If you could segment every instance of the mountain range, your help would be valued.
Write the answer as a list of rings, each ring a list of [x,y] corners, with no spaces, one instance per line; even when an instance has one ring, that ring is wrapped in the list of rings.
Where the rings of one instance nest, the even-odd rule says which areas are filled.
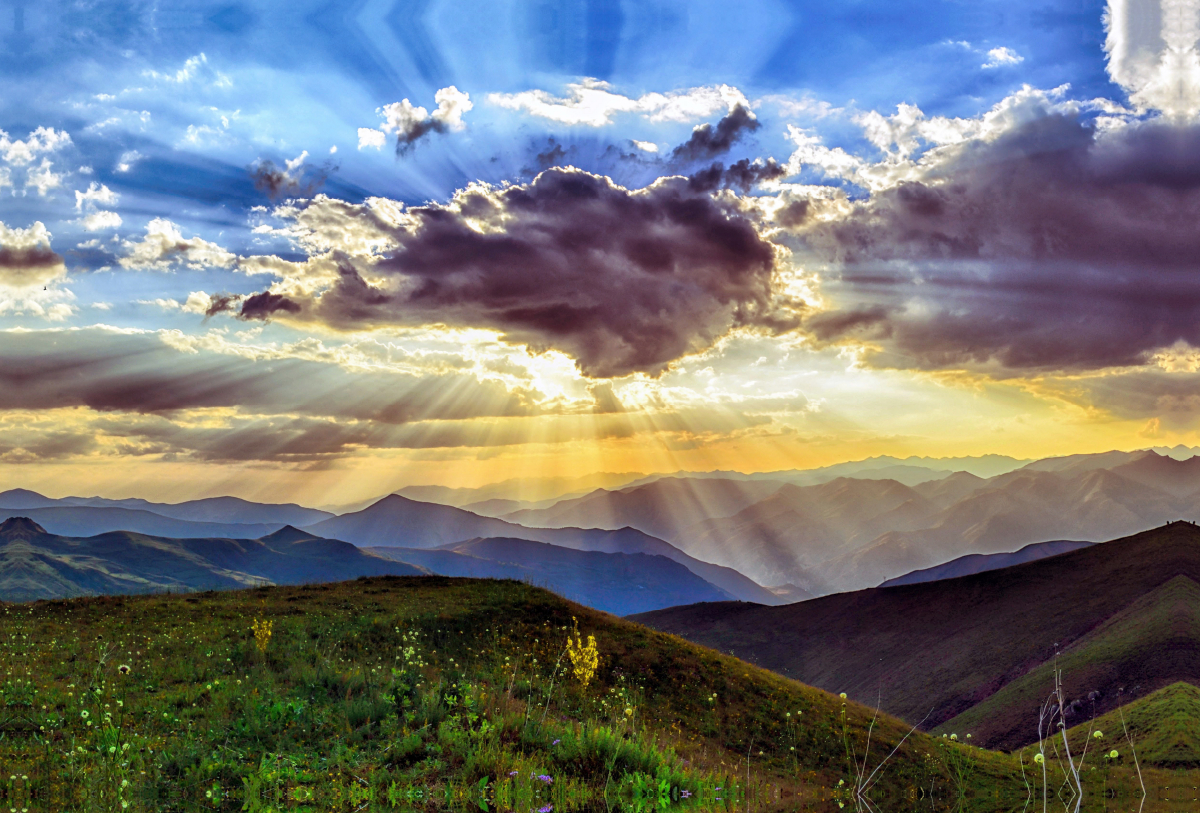
[[[331,518],[305,528],[316,535],[342,539],[362,547],[436,548],[470,539],[491,537],[523,539],[576,550],[631,554],[644,553],[659,555],[681,564],[694,574],[739,600],[768,604],[782,604],[782,599],[736,570],[694,558],[661,539],[634,528],[598,529],[560,528],[551,529],[529,528],[499,519],[483,517],[455,507],[417,501],[398,495],[391,495],[360,511]]]
[[[0,493],[0,519],[23,515],[54,535],[79,538],[120,531],[167,539],[261,539],[288,525],[314,535],[370,548],[435,549],[477,539],[524,540],[578,551],[658,555],[674,561],[729,598],[773,606],[842,591],[862,589],[902,577],[909,581],[944,577],[1030,558],[1039,548],[1030,548],[1013,559],[993,558],[1051,540],[1101,541],[1190,515],[1200,488],[1200,460],[1184,447],[1166,449],[1065,456],[1028,462],[1001,456],[953,459],[880,457],[822,468],[747,474],[717,471],[649,475],[615,474],[583,478],[543,478],[522,491],[520,479],[478,489],[411,487],[405,490],[426,500],[391,494],[359,510],[338,515],[293,504],[261,504],[227,496],[177,503],[93,497],[50,498],[22,488]],[[596,481],[614,484],[579,495],[569,490]],[[550,494],[569,489],[564,499],[544,498],[537,502],[513,497]],[[477,507],[479,512],[431,501],[436,498]]]
[[[256,539],[170,539],[118,530],[82,538],[54,535],[29,518],[13,517],[0,524],[0,598],[6,601],[24,601],[103,593],[139,593],[244,587],[267,583],[281,584],[352,579],[367,575],[419,575],[429,572],[419,567],[386,559],[341,541],[318,538],[289,526]]]
[[[888,479],[837,478],[817,485],[803,486],[777,480],[664,478],[614,491],[601,490],[536,510],[521,510],[504,517],[527,525],[613,528],[627,526],[658,536],[691,556],[739,570],[763,585],[791,583],[813,594],[859,589],[966,555],[1008,553],[1029,544],[1064,538],[1097,542],[1191,515],[1200,486],[1200,457],[1181,459],[1144,450],[1063,457],[1036,461],[986,479],[965,471],[911,485]]]

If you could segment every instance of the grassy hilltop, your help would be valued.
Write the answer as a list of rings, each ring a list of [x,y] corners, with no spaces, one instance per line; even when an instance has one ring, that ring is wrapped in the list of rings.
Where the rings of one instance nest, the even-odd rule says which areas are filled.
[[[90,810],[210,808],[383,809],[432,802],[526,810],[603,804],[720,806],[748,795],[763,802],[782,796],[847,803],[859,772],[846,752],[862,757],[873,711],[683,640],[569,602],[519,582],[415,577],[379,577],[335,584],[168,596],[106,597],[3,606],[0,615],[4,670],[1,752],[6,807]],[[1016,759],[916,732],[877,775],[872,795],[949,808],[960,792],[1025,798]],[[910,726],[881,715],[871,731],[867,774],[901,741]],[[585,687],[564,648],[575,618],[584,644],[594,635],[600,664]],[[261,651],[251,628],[256,619],[272,624]]]

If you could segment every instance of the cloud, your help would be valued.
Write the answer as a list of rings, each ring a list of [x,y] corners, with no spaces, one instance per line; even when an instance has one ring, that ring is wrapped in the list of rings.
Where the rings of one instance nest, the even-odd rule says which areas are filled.
[[[689,179],[689,186],[694,190],[702,193],[711,192],[723,187],[734,188],[744,193],[760,183],[779,180],[786,176],[786,169],[772,159],[765,161],[757,160],[752,162],[748,159],[741,159],[727,168],[719,162],[695,173]]]
[[[51,234],[40,220],[27,229],[11,228],[0,222],[0,286],[12,289],[27,289],[43,287],[66,275],[66,270],[62,257],[51,249]]]
[[[16,166],[23,166],[34,162],[38,156],[54,152],[72,143],[69,135],[64,131],[58,131],[43,126],[36,129],[24,140],[14,140],[5,132],[0,129],[0,155],[6,163]]]
[[[626,112],[641,115],[655,122],[687,122],[705,118],[722,109],[730,110],[739,105],[748,106],[749,102],[739,89],[726,85],[698,87],[666,94],[651,93],[635,98],[613,92],[611,84],[595,79],[588,78],[566,85],[568,96],[558,98],[544,90],[531,90],[513,94],[492,93],[488,97],[489,103],[503,108],[523,111],[531,115],[564,124],[600,127],[610,124],[615,114]]]
[[[1042,116],[1012,121],[1010,130],[974,138],[926,157],[908,176],[840,215],[806,220],[800,231],[813,254],[838,269],[823,288],[842,307],[811,319],[807,325],[819,339],[856,338],[876,343],[878,365],[914,367],[975,367],[1003,375],[1092,370],[1144,364],[1157,350],[1180,342],[1200,348],[1200,280],[1194,268],[1200,241],[1195,221],[1200,209],[1200,128],[1153,121],[1101,129],[1068,112],[1043,111]]]
[[[361,150],[367,148],[381,149],[386,142],[387,134],[381,130],[377,130],[370,128],[358,128],[358,149]]]
[[[366,147],[382,148],[387,134],[396,135],[397,154],[402,155],[411,150],[417,142],[431,133],[445,133],[464,129],[463,115],[474,108],[468,94],[458,90],[454,85],[438,90],[435,95],[436,107],[432,114],[425,108],[414,106],[407,98],[397,103],[388,104],[377,111],[384,120],[380,130],[362,128],[358,130],[360,150]]]
[[[1113,81],[1130,92],[1130,101],[1139,107],[1158,110],[1177,117],[1195,117],[1200,110],[1200,24],[1194,4],[1187,0],[1166,0],[1150,3],[1139,0],[1109,0],[1105,20],[1107,32],[1105,47],[1108,58],[1108,71]]]
[[[718,122],[715,128],[709,122],[695,127],[690,138],[672,151],[671,159],[675,162],[684,164],[709,160],[720,156],[727,152],[746,134],[755,132],[762,127],[748,107],[738,104]]]
[[[122,267],[132,269],[151,269],[161,271],[170,270],[172,266],[181,265],[193,269],[208,267],[233,267],[237,259],[235,255],[216,244],[197,237],[187,239],[183,237],[179,226],[163,218],[156,218],[147,223],[145,236],[139,241],[124,240],[125,255],[118,261]]]
[[[82,218],[80,222],[83,227],[86,231],[97,231],[115,229],[121,226],[123,221],[118,213],[110,211],[97,211],[89,214]]]
[[[329,175],[338,168],[329,160],[320,168],[304,163],[308,157],[308,151],[304,151],[294,159],[286,160],[283,168],[278,167],[275,163],[269,160],[261,160],[251,167],[251,175],[255,188],[272,199],[310,197],[323,186]]]
[[[52,169],[53,163],[44,157],[40,164],[27,170],[25,187],[35,189],[41,197],[45,197],[50,190],[62,186],[65,173],[55,173]]]
[[[1002,67],[1007,67],[1019,64],[1024,61],[1024,57],[1007,47],[998,47],[989,50],[987,53],[988,59],[981,67],[985,69],[994,69]]]
[[[118,202],[120,196],[105,185],[93,181],[85,191],[75,190],[75,210],[81,213],[86,206],[91,211],[100,206],[115,206]]]
[[[270,289],[298,307],[294,320],[322,322],[339,330],[439,324],[498,330],[510,342],[541,350],[557,349],[571,357],[588,377],[617,377],[640,371],[656,376],[680,357],[706,349],[735,327],[753,327],[778,333],[796,326],[798,305],[776,291],[777,247],[760,237],[748,215],[692,188],[686,178],[665,178],[642,190],[625,190],[607,178],[572,169],[550,169],[527,184],[496,188],[477,183],[457,193],[450,203],[399,210],[375,204],[355,208],[363,233],[387,236],[378,254],[353,255],[337,249],[337,239],[311,237],[309,245],[330,245],[329,252],[302,265],[273,268],[284,279]],[[310,206],[291,211],[313,224],[329,220],[338,238],[351,205],[319,196]],[[317,277],[305,277],[316,264]]]

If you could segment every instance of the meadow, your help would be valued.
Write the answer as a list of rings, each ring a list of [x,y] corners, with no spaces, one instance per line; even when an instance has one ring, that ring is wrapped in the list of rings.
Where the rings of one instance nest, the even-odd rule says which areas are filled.
[[[177,595],[106,597],[3,605],[0,616],[3,662],[0,727],[0,800],[8,810],[377,810],[431,808],[552,812],[579,809],[859,808],[1020,810],[1042,795],[1031,748],[1013,756],[972,747],[966,737],[933,737],[864,706],[637,624],[583,607],[521,582],[427,577],[377,577],[342,583]],[[1090,761],[1083,774],[1087,810],[1118,800],[1120,809],[1136,809],[1140,785],[1128,758]],[[1050,745],[1045,762],[1048,796],[1064,795],[1061,765]]]

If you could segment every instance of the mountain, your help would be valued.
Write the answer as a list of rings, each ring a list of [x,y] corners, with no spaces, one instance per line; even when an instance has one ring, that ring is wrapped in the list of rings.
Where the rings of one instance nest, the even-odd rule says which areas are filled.
[[[964,471],[910,487],[894,481],[843,477],[818,486],[787,486],[730,516],[705,520],[666,536],[667,541],[694,557],[738,569],[762,584],[792,582],[815,594],[860,589],[915,571],[935,567],[963,556],[1008,553],[1029,544],[1058,539],[1097,541],[1138,532],[1177,518],[1195,516],[1194,496],[1200,494],[1200,457],[1181,461],[1146,450],[1047,459],[986,479]]]
[[[1148,693],[1181,680],[1200,683],[1200,526],[1176,522],[1136,535],[1015,566],[947,580],[838,594],[778,607],[716,602],[635,615],[634,620],[721,650],[793,678],[871,702],[881,696],[883,709],[913,722],[927,718],[928,728],[952,721],[956,732],[971,731],[980,745],[1010,747],[1027,743],[1036,735],[1035,710],[1050,687],[1056,655],[1069,701],[1081,700],[1078,714],[1091,713],[1090,691],[1098,714],[1106,713],[1125,700],[1120,688]]]
[[[665,477],[646,484],[614,491],[598,490],[579,498],[561,501],[548,508],[518,511],[504,516],[507,521],[538,527],[620,528],[628,526],[667,540],[674,538],[687,528],[703,520],[731,515],[775,493],[785,483],[778,481],[756,481]]]
[[[866,480],[840,478],[818,486],[783,486],[769,497],[728,517],[700,522],[670,540],[692,556],[732,567],[765,584],[792,582],[815,594],[829,593],[833,587],[822,570],[824,563],[869,542],[890,529],[919,527],[937,508],[912,488],[890,480]]]
[[[689,571],[740,600],[774,604],[780,601],[774,594],[736,570],[702,561],[690,556],[664,541],[632,528],[614,530],[569,528],[555,529],[529,528],[499,519],[479,516],[463,509],[391,495],[360,511],[335,517],[305,528],[316,535],[344,539],[362,547],[397,547],[430,549],[475,538],[514,538],[546,543],[566,548],[614,553],[644,553],[660,555],[684,565]]]
[[[44,527],[51,533],[69,536],[87,536],[114,531],[128,531],[156,536],[176,538],[224,537],[237,538],[256,538],[279,529],[280,523],[256,524],[193,522],[165,517],[149,511],[121,508],[100,508],[58,505],[53,507],[26,509],[0,509],[0,520],[18,516],[26,516]]]
[[[90,594],[154,592],[243,587],[267,582],[290,583],[344,580],[366,575],[419,575],[423,569],[378,557],[339,540],[323,539],[290,527],[256,539],[172,539],[120,531],[79,538],[53,534],[28,517],[12,517],[0,524],[0,601],[22,601]]]
[[[1087,547],[1096,543],[1077,541],[1051,541],[1040,543],[1033,543],[1011,553],[986,554],[970,554],[931,568],[913,571],[907,574],[883,582],[879,587],[888,587],[934,581],[974,574],[1007,567]]]
[[[686,603],[728,600],[731,596],[695,575],[682,565],[659,555],[580,551],[522,539],[491,538],[469,540],[433,550],[377,547],[367,550],[380,556],[419,565],[438,575],[480,578],[511,578],[544,587],[573,601],[618,615],[625,615]]]
[[[279,526],[284,524],[301,525],[314,523],[332,516],[329,512],[304,507],[294,504],[269,504],[257,503],[234,497],[221,497],[193,500],[175,504],[157,503],[135,498],[117,500],[97,497],[69,497],[55,499],[24,489],[14,489],[0,493],[0,510],[22,510],[64,507],[107,508],[146,511],[164,517],[186,521],[230,525],[258,524]]]
[[[474,488],[450,487],[435,485],[411,485],[398,489],[395,493],[421,502],[432,502],[459,507],[474,503],[495,499],[533,502],[554,501],[587,493],[598,488],[620,488],[636,480],[643,479],[645,475],[638,473],[616,473],[607,472],[573,477],[537,477],[515,478]]]

